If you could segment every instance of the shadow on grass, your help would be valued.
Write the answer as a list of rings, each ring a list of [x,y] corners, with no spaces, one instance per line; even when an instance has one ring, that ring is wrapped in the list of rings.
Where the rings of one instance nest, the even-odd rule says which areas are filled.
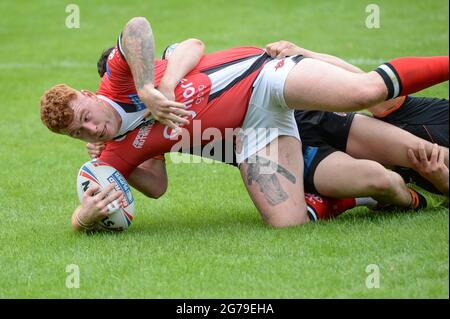
[[[129,230],[120,232],[116,231],[88,234],[88,236],[116,236],[125,234],[129,235],[138,234],[148,234],[157,235],[175,233],[197,233],[201,232],[220,233],[234,233],[237,235],[241,233],[276,231],[285,231],[294,232],[302,230],[309,232],[344,225],[352,227],[373,225],[374,227],[382,225],[388,221],[396,220],[400,221],[405,218],[409,219],[419,217],[423,214],[428,214],[436,215],[440,214],[444,211],[448,212],[448,208],[432,209],[426,209],[419,211],[374,211],[364,208],[357,208],[330,221],[322,221],[318,223],[283,229],[276,229],[264,223],[260,216],[252,211],[247,211],[235,212],[231,215],[224,209],[219,209],[212,214],[197,215],[193,212],[192,215],[180,215],[173,211],[170,215],[159,215],[153,218],[146,216],[138,222],[135,222]]]

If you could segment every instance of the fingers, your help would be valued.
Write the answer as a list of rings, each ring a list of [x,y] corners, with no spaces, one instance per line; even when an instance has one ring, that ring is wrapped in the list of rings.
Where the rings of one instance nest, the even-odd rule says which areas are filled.
[[[271,43],[266,46],[266,51],[271,57],[276,58],[283,58],[289,56],[293,54],[296,47],[294,44],[288,41],[283,40],[277,42]]]
[[[168,126],[173,129],[177,128],[179,124],[180,125],[189,125],[190,122],[187,118],[191,116],[191,112],[185,110],[169,108],[169,109],[163,111],[158,111],[153,114],[152,114],[155,119],[163,124]]]
[[[184,109],[187,107],[182,103],[168,100],[166,103],[168,107]]]
[[[178,125],[177,125],[173,122],[170,120],[164,120],[160,122],[164,125],[165,125],[173,130],[178,130],[180,129]]]
[[[277,49],[277,43],[275,42],[276,43],[271,43],[266,46],[266,50],[267,54],[268,54],[272,57],[276,57],[278,53],[277,52],[276,47]]]
[[[433,144],[430,158],[430,162],[433,163],[437,163],[438,161],[438,159],[439,149],[437,144]]]
[[[92,197],[99,189],[100,188],[99,185],[94,185],[92,186],[91,186],[85,191],[84,196],[88,197]]]
[[[445,153],[444,148],[440,147],[439,146],[438,162],[438,163],[440,166],[445,165],[445,161],[444,163],[445,157]]]
[[[429,160],[428,159],[425,148],[424,144],[422,142],[419,144],[419,148],[418,150],[419,154],[419,158],[420,162],[425,163]]]
[[[285,48],[283,49],[278,53],[277,58],[282,58],[286,57],[290,55],[290,50],[289,48]]]
[[[417,167],[419,165],[419,161],[416,156],[413,150],[412,149],[408,149],[408,156],[410,161],[413,166],[413,167]]]
[[[96,158],[100,156],[105,147],[105,144],[101,142],[97,142],[99,143],[88,143],[86,146],[88,153],[91,158]]]
[[[106,197],[104,199],[97,203],[97,206],[102,213],[105,213],[110,214],[114,212],[122,206],[123,194],[123,193],[119,191],[116,191],[111,193]]]
[[[111,183],[107,185],[100,193],[95,196],[100,200],[106,197],[115,187],[115,183]]]
[[[182,125],[187,125],[189,124],[189,120],[185,118],[181,117],[171,113],[170,113],[166,115],[166,120],[171,121],[177,124]],[[189,112],[187,116],[191,115],[190,114]]]
[[[114,190],[115,186],[115,183],[110,183],[112,184],[107,185],[100,193],[96,195],[94,199],[96,208],[103,214],[107,214],[108,212],[108,205],[109,205],[116,200],[121,197],[122,193],[122,192]]]
[[[144,114],[144,118],[150,117],[152,115],[151,111],[147,109],[147,110]]]

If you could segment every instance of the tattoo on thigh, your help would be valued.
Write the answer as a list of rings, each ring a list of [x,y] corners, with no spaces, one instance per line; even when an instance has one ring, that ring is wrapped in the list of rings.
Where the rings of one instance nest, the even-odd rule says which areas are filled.
[[[290,197],[288,195],[281,186],[276,173],[278,173],[288,179],[293,184],[297,183],[294,175],[281,165],[266,158],[256,155],[255,155],[244,161],[248,164],[247,173],[247,183],[250,187],[254,180],[259,186],[261,191],[270,205],[274,206],[285,201]]]

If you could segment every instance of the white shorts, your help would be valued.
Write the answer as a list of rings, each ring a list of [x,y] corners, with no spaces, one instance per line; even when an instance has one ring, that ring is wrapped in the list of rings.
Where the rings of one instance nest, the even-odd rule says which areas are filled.
[[[284,98],[284,85],[288,74],[292,69],[302,58],[302,56],[295,56],[282,59],[276,59],[269,62],[265,65],[256,79],[253,85],[253,91],[239,137],[241,146],[236,148],[236,158],[238,165],[265,147],[279,136],[285,135],[294,137],[300,140],[300,138],[293,110],[288,108]]]

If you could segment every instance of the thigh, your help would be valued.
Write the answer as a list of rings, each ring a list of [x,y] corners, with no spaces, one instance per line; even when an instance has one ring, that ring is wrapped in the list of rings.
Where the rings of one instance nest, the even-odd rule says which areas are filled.
[[[338,151],[338,150],[323,142],[319,142],[318,144],[310,145],[305,145],[304,143],[302,149],[304,161],[304,188],[306,192],[311,193],[319,193],[315,187],[314,180],[315,173],[319,164],[331,154]]]
[[[381,78],[376,72],[364,73],[353,73],[325,62],[313,59],[305,58],[294,67],[287,76],[284,88],[284,95],[287,105],[291,108],[309,110],[338,111],[356,111],[373,105],[383,101],[386,97],[387,91],[384,83]]]
[[[368,116],[357,114],[354,118],[349,134],[346,151],[349,155],[355,158],[374,160],[384,165],[400,166],[409,167],[411,166],[407,153],[408,148],[416,149],[420,142],[424,143],[427,149],[431,151],[432,144],[431,143],[412,134],[400,128]]]
[[[268,145],[241,163],[240,168],[242,178],[251,198],[259,211],[265,222],[276,227],[283,227],[299,225],[306,223],[309,221],[306,211],[306,206],[304,198],[303,181],[302,177],[303,173],[303,159],[301,153],[301,144],[298,139],[288,136],[280,136],[273,141]]]
[[[314,184],[319,194],[326,196],[337,198],[371,196],[371,193],[377,183],[377,178],[383,178],[386,170],[381,164],[368,160],[360,160],[353,158],[347,154],[339,151],[329,155],[318,164],[314,173]]]

